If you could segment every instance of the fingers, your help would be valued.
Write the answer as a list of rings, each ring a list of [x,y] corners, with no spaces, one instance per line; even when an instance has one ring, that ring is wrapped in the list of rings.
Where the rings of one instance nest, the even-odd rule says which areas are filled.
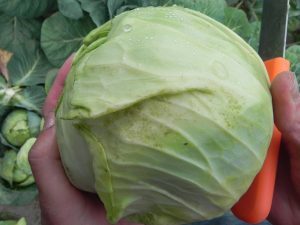
[[[64,82],[66,78],[71,67],[74,54],[72,54],[65,62],[58,72],[57,76],[55,80],[51,89],[48,94],[44,104],[43,113],[45,120],[45,128],[51,127],[54,123],[54,111],[56,107],[57,103],[64,86]]]
[[[296,109],[299,107],[300,101],[300,97],[298,88],[298,84],[293,73],[289,72],[285,72],[278,75],[273,81],[271,87],[272,99],[273,97],[274,116],[275,124],[282,133],[290,133],[294,128],[297,118],[300,122],[299,114],[299,110]]]
[[[76,218],[73,214],[81,215],[86,205],[86,201],[83,194],[81,192],[71,185],[66,176],[60,159],[55,134],[55,127],[53,126],[42,131],[29,154],[29,160],[38,190],[39,190],[39,197],[41,210],[43,215],[43,219],[49,222],[49,224],[73,224],[75,223],[62,222],[65,221],[71,220],[73,216]]]
[[[32,148],[29,154],[29,160],[36,183],[40,192],[40,195],[46,195],[48,199],[57,200],[63,199],[62,193],[64,194],[69,191],[71,186],[64,172],[60,159],[58,148],[56,141],[55,132],[55,127],[53,127],[43,130],[40,134],[36,142]]]

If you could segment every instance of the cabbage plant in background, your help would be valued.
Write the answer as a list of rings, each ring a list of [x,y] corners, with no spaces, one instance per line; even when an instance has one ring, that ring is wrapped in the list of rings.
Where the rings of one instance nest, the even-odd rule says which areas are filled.
[[[39,115],[33,112],[28,111],[20,109],[19,110],[15,110],[8,114],[2,124],[1,130],[3,137],[8,143],[17,147],[19,147],[23,145],[26,141],[27,140],[32,137],[36,137],[40,130],[41,119]]]
[[[4,155],[2,159],[1,157],[0,177],[8,182],[11,187],[22,187],[30,185],[34,183],[34,178],[33,178],[31,169],[29,163],[28,158],[28,154],[31,148],[35,142],[36,138],[30,138],[26,140],[26,141],[19,150],[17,153],[14,149],[4,151]]]
[[[83,40],[83,44],[75,56],[56,114],[57,137],[63,163],[67,174],[74,185],[83,190],[97,193],[105,206],[108,220],[112,223],[117,223],[122,217],[148,225],[175,225],[206,220],[220,216],[229,210],[246,191],[263,164],[273,131],[272,101],[269,89],[269,80],[263,63],[254,50],[236,34],[220,23],[199,12],[177,6],[139,8],[119,15],[93,31]]]

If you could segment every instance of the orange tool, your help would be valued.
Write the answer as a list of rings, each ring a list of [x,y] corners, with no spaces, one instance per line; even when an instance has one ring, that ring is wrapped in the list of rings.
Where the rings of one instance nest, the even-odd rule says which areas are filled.
[[[273,197],[278,160],[281,138],[281,134],[274,124],[274,130],[273,135],[264,164],[261,170],[257,175],[252,184],[248,190],[235,205],[232,210],[236,217],[248,223],[255,224],[259,223],[266,219],[270,211]],[[271,81],[280,73],[284,71],[289,71],[290,67],[290,62],[283,58],[285,53],[288,15],[289,1],[287,0],[264,0],[261,31],[259,53],[263,60],[265,60],[265,65]]]

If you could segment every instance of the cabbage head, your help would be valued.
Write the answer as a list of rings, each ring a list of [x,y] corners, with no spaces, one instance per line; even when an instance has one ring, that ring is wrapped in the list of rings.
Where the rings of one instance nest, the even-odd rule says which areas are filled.
[[[115,223],[123,217],[149,225],[174,225],[210,219],[221,215],[232,207],[247,189],[262,166],[272,134],[273,124],[272,104],[267,73],[261,60],[254,50],[232,31],[214,20],[198,12],[174,6],[141,8],[121,14],[90,33],[84,40],[83,44],[75,57],[56,111],[57,135],[62,160],[67,174],[72,183],[81,190],[97,193],[104,204],[109,222]]]

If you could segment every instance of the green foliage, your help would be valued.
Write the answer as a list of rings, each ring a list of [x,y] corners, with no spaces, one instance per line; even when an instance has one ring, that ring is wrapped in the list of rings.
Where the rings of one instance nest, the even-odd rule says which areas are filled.
[[[246,38],[252,33],[250,33],[251,31],[250,24],[247,17],[246,13],[243,10],[231,7],[226,7],[225,10],[225,17],[224,24],[232,30],[241,36],[241,37]]]
[[[50,90],[56,77],[58,70],[59,69],[53,69],[49,71],[46,76],[45,85],[45,90],[47,94]]]
[[[292,45],[292,46],[288,48],[286,53],[286,57],[291,63],[291,72],[292,70],[295,74],[297,78],[298,82],[299,85],[300,83],[300,45]]]
[[[67,58],[67,57],[78,49],[82,43],[83,38],[92,30],[95,26],[89,17],[87,16],[79,20],[73,20],[65,17],[60,13],[58,12],[47,18],[43,24],[41,32],[41,45],[49,61],[56,67],[60,67]]]
[[[2,15],[0,10],[0,25],[1,29],[0,42],[0,48],[8,50],[8,51],[17,52],[19,48],[23,48],[27,45],[28,41],[38,41],[40,34],[41,22],[35,19],[23,19],[15,16],[11,16],[3,14]]]
[[[35,184],[23,187],[18,187],[12,188],[3,181],[1,182],[0,183],[0,199],[1,205],[23,205],[31,203],[35,197],[36,197],[38,192],[37,191]]]
[[[43,15],[49,11],[54,9],[56,5],[56,0],[25,0],[27,1],[21,0],[0,0],[0,11],[4,12],[6,14],[19,17],[26,18],[35,18]]]
[[[23,86],[21,87],[30,86],[34,86],[38,84],[43,84],[45,81],[45,77],[47,74],[53,67],[48,61],[45,56],[43,52],[39,47],[37,42],[31,41],[27,41],[26,48],[21,48],[23,47],[18,48],[18,54],[12,57],[12,58],[8,65],[8,69],[10,76],[10,84],[13,86]]]
[[[81,4],[82,9],[87,12],[93,21],[97,26],[99,26],[106,22],[108,19],[108,12],[106,2],[106,0],[79,0]]]
[[[72,19],[79,19],[83,17],[83,12],[80,3],[77,1],[79,0],[58,0],[58,8],[59,10],[63,15]]]
[[[200,0],[196,1],[190,0],[173,0],[172,2],[168,1],[168,5],[177,4],[175,5],[181,6],[198,11],[203,13],[221,22],[225,21],[224,20],[224,9],[226,8],[226,4],[224,0],[213,0],[215,1],[207,0]]]

